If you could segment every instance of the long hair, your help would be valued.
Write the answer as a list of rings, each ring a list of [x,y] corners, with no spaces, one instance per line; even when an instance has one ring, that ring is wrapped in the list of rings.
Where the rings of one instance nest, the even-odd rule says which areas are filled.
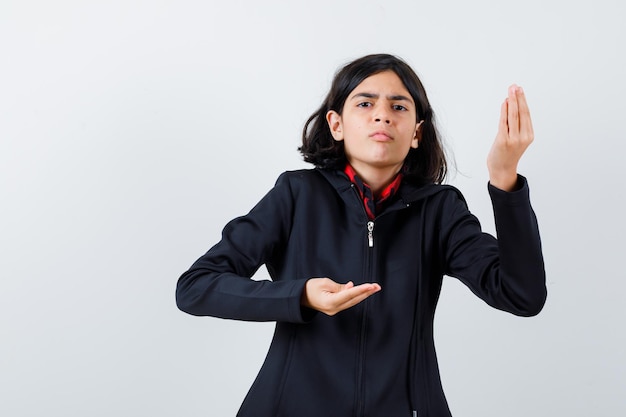
[[[313,163],[317,168],[336,169],[343,169],[346,163],[344,141],[335,141],[326,120],[326,114],[332,110],[341,115],[347,97],[367,77],[390,69],[400,78],[415,102],[417,118],[416,123],[422,120],[420,145],[417,149],[411,148],[405,159],[402,172],[407,178],[419,183],[442,183],[447,175],[448,167],[444,150],[435,124],[434,113],[428,100],[426,92],[419,78],[410,66],[400,58],[389,54],[372,54],[357,59],[347,64],[336,73],[329,92],[319,109],[312,114],[304,125],[302,136],[302,145],[298,148],[306,162]]]

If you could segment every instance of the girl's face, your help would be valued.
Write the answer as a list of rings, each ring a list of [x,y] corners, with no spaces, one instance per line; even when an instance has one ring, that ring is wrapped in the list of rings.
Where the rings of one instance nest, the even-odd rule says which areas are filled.
[[[363,170],[379,169],[396,172],[400,170],[410,148],[417,148],[420,140],[419,129],[421,122],[416,122],[416,106],[409,92],[395,72],[388,70],[370,76],[364,80],[348,95],[341,115],[334,111],[329,111],[326,117],[334,139],[338,141],[344,141],[344,148],[349,163],[359,172]]]

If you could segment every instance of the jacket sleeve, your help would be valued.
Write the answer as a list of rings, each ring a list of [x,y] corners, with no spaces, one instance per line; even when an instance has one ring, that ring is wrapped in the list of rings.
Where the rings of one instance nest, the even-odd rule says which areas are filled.
[[[284,173],[278,179],[273,189],[246,215],[230,221],[223,230],[221,240],[191,266],[178,280],[176,291],[176,300],[178,308],[192,315],[254,321],[277,321],[300,322],[306,321],[300,306],[300,299],[306,280],[258,281],[251,278],[261,265],[267,262],[285,243],[291,228],[293,201],[288,175]]]
[[[446,274],[460,279],[478,296],[493,307],[521,316],[534,316],[542,310],[546,299],[545,272],[539,232],[536,217],[530,203],[528,183],[524,177],[518,176],[518,189],[512,192],[506,192],[488,185],[493,207],[497,236],[497,240],[492,236],[482,232],[477,218],[468,211],[466,204],[460,194],[450,197],[454,202],[447,202],[452,207],[443,223],[443,231]]]

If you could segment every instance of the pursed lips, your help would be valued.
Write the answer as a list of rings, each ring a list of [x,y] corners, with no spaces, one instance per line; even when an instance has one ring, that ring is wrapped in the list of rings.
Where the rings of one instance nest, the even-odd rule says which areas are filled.
[[[376,131],[370,134],[370,138],[371,138],[377,141],[392,141],[393,137],[388,133],[384,131]]]

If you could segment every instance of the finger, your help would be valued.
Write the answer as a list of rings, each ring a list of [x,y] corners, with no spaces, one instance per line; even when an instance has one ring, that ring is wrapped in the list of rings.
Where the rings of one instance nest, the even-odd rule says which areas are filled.
[[[344,292],[342,292],[341,297],[337,300],[337,310],[341,311],[351,307],[363,301],[370,296],[377,292],[381,290],[380,285],[376,284],[362,284],[358,286]]]
[[[372,294],[380,290],[380,285],[376,284],[363,284],[347,289],[335,294],[336,298],[335,301],[338,306],[343,305],[352,301],[359,298],[363,299]]]
[[[508,128],[509,136],[513,136],[517,137],[519,134],[519,111],[516,91],[518,87],[514,84],[509,87],[508,96]]]
[[[500,136],[506,138],[508,135],[508,101],[505,99],[501,106],[501,111],[499,120],[498,131],[498,136]]]
[[[358,297],[364,294],[372,293],[380,290],[380,285],[376,284],[360,284],[360,285],[345,289],[335,294],[337,303],[341,304],[350,300],[351,299]]]
[[[520,120],[520,134],[524,137],[529,138],[532,142],[534,135],[531,117],[525,94],[522,88],[520,87],[517,92]]]

